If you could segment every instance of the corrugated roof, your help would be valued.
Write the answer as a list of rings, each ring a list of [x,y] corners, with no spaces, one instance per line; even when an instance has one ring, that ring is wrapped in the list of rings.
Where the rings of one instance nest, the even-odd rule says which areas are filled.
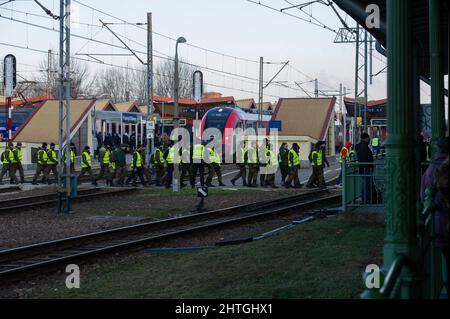
[[[236,106],[237,106],[244,109],[248,109],[255,108],[256,106],[255,102],[253,98],[249,98],[251,99],[246,99],[236,100],[235,102]]]
[[[137,101],[129,101],[127,102],[119,103],[115,104],[116,109],[121,112],[140,112],[138,107],[139,105]]]
[[[273,110],[273,104],[270,102],[263,102],[262,105],[262,110]],[[258,110],[259,106],[259,103],[256,103],[256,107]]]
[[[41,107],[37,109],[24,125],[20,128],[13,138],[15,142],[41,143],[45,142],[52,143],[58,143],[58,127],[59,105],[59,100],[48,100]],[[72,132],[94,106],[95,100],[88,99],[90,100],[71,100],[71,128]]]
[[[308,136],[317,140],[324,140],[326,136],[331,117],[333,113],[336,100],[336,98],[280,98],[274,112],[273,118],[282,121],[282,131],[278,134],[281,136]]]
[[[110,111],[108,110],[118,111],[114,103],[110,100],[97,100],[95,103],[95,109],[99,111]]]
[[[38,97],[34,97],[28,98],[25,100],[21,98],[17,97],[12,98],[12,105],[15,106],[19,106],[36,103],[42,102],[51,99],[47,96],[36,96]],[[6,97],[4,96],[0,96],[0,106],[6,106],[7,102],[6,101]]]

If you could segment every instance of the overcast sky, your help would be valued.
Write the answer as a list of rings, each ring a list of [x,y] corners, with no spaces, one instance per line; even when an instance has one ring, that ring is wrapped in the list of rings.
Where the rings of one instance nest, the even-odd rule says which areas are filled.
[[[290,61],[290,67],[285,68],[276,80],[291,88],[286,88],[276,83],[265,90],[265,100],[273,101],[280,97],[307,96],[294,83],[303,83],[318,77],[320,90],[339,90],[339,82],[354,92],[355,46],[351,44],[334,44],[335,33],[320,27],[243,0],[134,0],[130,1],[108,0],[79,1],[129,22],[146,22],[146,12],[153,12],[153,31],[174,38],[184,36],[189,44],[253,61],[245,61],[206,51],[187,45],[180,45],[180,58],[193,64],[203,67],[204,77],[208,90],[221,92],[225,95],[233,95],[236,99],[251,97],[257,99],[259,66],[256,62],[262,55],[266,61],[276,62]],[[0,42],[46,51],[50,49],[58,50],[58,33],[7,19],[11,18],[58,30],[58,22],[51,19],[33,16],[29,13],[46,15],[33,1],[16,1],[0,7],[0,27],[2,31]],[[77,2],[73,2],[73,14],[72,33],[118,46],[122,46],[107,29],[98,27],[100,18],[105,22],[120,22],[113,18],[86,7]],[[26,77],[39,70],[38,64],[46,58],[46,54],[0,45],[0,57],[10,53],[15,54],[19,63],[20,76]],[[117,24],[109,26],[117,33],[132,40],[127,42],[145,60],[146,26],[139,28],[129,25]],[[72,54],[115,54],[128,52],[121,49],[72,37]],[[330,7],[316,4],[304,10],[329,28],[337,30],[342,26]],[[154,34],[154,55],[173,56],[175,48],[173,40]],[[386,98],[386,75],[382,72],[369,87],[369,99]],[[117,65],[130,64],[137,68],[140,62],[134,57],[96,56],[105,62]],[[385,58],[374,51],[373,73],[377,73],[385,67]],[[265,65],[264,78],[268,82],[277,71],[280,65]],[[58,0],[40,0],[42,4],[58,15]],[[285,0],[263,0],[262,3],[278,8],[290,6]],[[310,19],[304,14],[295,8],[286,12]],[[307,83],[302,86],[309,92],[314,92],[314,83]],[[99,64],[89,63],[93,71],[106,67]],[[353,21],[347,17],[348,24],[354,25]],[[155,58],[155,63],[160,62],[161,58]],[[27,11],[28,15],[16,11]],[[77,55],[83,59],[87,56]]]

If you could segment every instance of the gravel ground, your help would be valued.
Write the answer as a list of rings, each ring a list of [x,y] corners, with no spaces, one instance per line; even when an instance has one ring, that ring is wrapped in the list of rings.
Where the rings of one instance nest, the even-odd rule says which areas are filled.
[[[117,227],[135,224],[140,222],[183,215],[191,213],[200,201],[193,193],[174,195],[164,190],[153,188],[149,188],[130,195],[107,197],[74,205],[75,214],[67,215],[55,215],[55,208],[45,208],[32,211],[20,212],[13,214],[0,215],[0,249],[6,249],[41,242],[74,236]],[[282,197],[301,192],[303,190],[285,190],[269,191],[264,189],[260,190],[223,190],[215,189],[211,196],[205,200],[205,208],[209,210]],[[21,192],[22,196],[28,196],[28,192]]]

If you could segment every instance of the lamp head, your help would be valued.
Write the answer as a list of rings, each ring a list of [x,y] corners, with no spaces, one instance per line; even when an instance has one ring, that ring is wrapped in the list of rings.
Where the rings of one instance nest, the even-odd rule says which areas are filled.
[[[184,37],[180,37],[177,39],[177,43],[186,43],[187,42],[185,38]]]

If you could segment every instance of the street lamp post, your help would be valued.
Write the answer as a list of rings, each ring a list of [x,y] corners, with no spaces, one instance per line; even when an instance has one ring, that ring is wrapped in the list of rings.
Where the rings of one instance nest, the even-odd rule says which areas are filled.
[[[176,42],[175,59],[174,82],[174,113],[173,118],[174,126],[174,130],[177,131],[179,124],[179,108],[178,104],[179,96],[179,81],[178,58],[178,44],[182,43],[186,43],[186,39],[183,37],[179,37]],[[172,184],[173,190],[175,192],[179,192],[180,188],[179,177],[179,166],[177,160],[174,164],[174,168]]]

